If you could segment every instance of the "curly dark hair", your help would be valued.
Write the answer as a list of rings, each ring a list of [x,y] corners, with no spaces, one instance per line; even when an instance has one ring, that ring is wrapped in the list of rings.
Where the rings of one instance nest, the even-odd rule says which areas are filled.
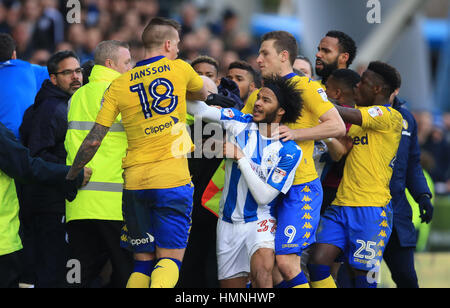
[[[297,87],[297,82],[292,81],[280,76],[272,75],[274,76],[263,78],[263,87],[271,89],[274,93],[278,100],[279,107],[283,108],[286,111],[281,120],[281,123],[295,123],[300,116],[303,108],[303,102],[300,91]]]
[[[355,57],[357,52],[357,48],[355,43],[353,39],[348,35],[345,33],[340,31],[332,30],[327,33],[326,36],[331,37],[338,39],[339,48],[341,53],[347,53],[349,54],[349,58],[347,62],[347,68],[351,65]]]
[[[379,75],[384,82],[388,87],[387,95],[385,96],[389,97],[396,89],[400,88],[401,82],[400,75],[396,69],[388,64],[380,61],[374,61],[369,64],[367,69]]]

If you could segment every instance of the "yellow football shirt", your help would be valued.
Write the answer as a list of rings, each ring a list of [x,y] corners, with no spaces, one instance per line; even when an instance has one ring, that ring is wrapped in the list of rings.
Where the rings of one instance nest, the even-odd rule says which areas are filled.
[[[342,206],[366,206],[381,207],[385,206],[389,203],[391,198],[389,185],[393,170],[392,168],[397,152],[401,137],[403,119],[400,113],[389,106],[372,106],[368,107],[355,107],[361,111],[362,117],[362,126],[352,125],[347,135],[353,138],[353,147],[347,157],[344,169],[343,177],[339,186],[336,197],[332,204]]]
[[[285,77],[288,78],[293,82],[297,82],[297,88],[301,91],[301,95],[303,100],[303,107],[302,114],[298,119],[296,123],[286,125],[292,129],[299,129],[315,127],[319,124],[319,118],[328,111],[334,107],[327,97],[325,91],[317,81],[314,81],[307,77],[291,74]],[[314,147],[314,140],[309,140],[307,141],[301,141],[297,142],[303,151],[303,158],[296,172],[293,185],[297,185],[311,182],[319,177],[315,168],[313,157]],[[249,98],[242,112],[251,114],[255,103],[257,99],[257,95],[260,91],[254,91]]]
[[[189,183],[190,176],[185,157],[194,147],[185,125],[186,117],[186,92],[198,92],[203,86],[203,80],[192,68],[189,64],[181,60],[170,60],[163,56],[159,56],[139,62],[135,68],[113,81],[111,85],[104,94],[101,109],[97,117],[96,122],[107,127],[111,126],[120,112],[122,116],[122,121],[128,140],[127,154],[123,161],[125,184],[125,189],[158,189],[176,187]]]

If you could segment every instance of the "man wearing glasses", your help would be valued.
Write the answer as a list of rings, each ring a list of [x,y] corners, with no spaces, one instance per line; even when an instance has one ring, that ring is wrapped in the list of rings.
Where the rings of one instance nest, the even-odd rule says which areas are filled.
[[[25,146],[29,147],[31,156],[41,158],[46,161],[66,165],[66,151],[64,146],[65,136],[68,128],[67,119],[67,112],[68,102],[73,94],[82,86],[83,80],[82,69],[77,55],[71,51],[62,51],[56,53],[48,60],[47,67],[50,79],[45,80],[40,90],[36,96],[34,104],[26,111],[20,131],[21,139]],[[37,185],[24,186],[23,205],[27,214],[23,221],[23,228],[33,236],[36,277],[35,287],[64,287],[66,279],[67,247],[65,236],[66,232],[65,225],[65,202],[64,195],[54,188]]]

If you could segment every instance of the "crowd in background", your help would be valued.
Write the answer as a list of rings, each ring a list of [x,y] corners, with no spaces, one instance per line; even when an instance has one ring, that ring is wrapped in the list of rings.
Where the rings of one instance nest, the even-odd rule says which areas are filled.
[[[182,24],[180,50],[180,58],[191,61],[200,55],[208,55],[219,61],[219,76],[224,76],[229,64],[237,60],[245,60],[258,70],[255,60],[258,52],[256,39],[252,37],[250,33],[241,31],[239,13],[229,8],[225,9],[219,19],[214,23],[207,23],[203,15],[193,4],[176,1],[138,0],[81,0],[81,23],[68,24],[66,20],[68,9],[64,0],[0,0],[0,32],[10,33],[17,44],[17,55],[19,59],[44,66],[53,52],[64,50],[74,50],[83,63],[93,59],[93,52],[98,43],[104,40],[114,39],[129,42],[133,63],[142,59],[144,50],[140,38],[143,29],[150,18],[159,15],[177,19]],[[449,169],[450,113],[436,114],[425,111],[416,111],[414,114],[418,122],[419,134],[424,168],[429,171],[437,185],[435,190],[439,194],[446,194],[450,192]],[[176,2],[169,10],[167,5]]]

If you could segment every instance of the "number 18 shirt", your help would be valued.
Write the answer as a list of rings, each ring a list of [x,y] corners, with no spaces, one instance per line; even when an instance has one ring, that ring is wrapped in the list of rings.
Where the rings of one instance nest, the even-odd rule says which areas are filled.
[[[186,92],[198,92],[203,86],[203,80],[192,68],[189,64],[181,60],[170,60],[162,56],[158,56],[139,62],[134,69],[124,74],[113,82],[104,95],[101,109],[97,117],[96,123],[105,126],[110,127],[120,112],[127,136],[128,142],[127,154],[123,162],[125,185],[125,189],[133,190],[146,189],[165,189],[185,185],[190,182],[190,175],[185,155],[193,150],[192,141],[186,129]]]

